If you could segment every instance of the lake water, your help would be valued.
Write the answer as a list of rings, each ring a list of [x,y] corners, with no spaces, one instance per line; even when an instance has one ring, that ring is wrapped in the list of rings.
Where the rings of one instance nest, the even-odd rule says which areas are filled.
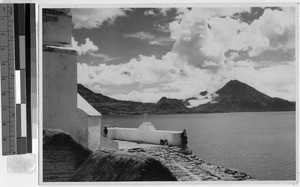
[[[254,112],[252,113],[222,113],[200,114],[183,114],[161,115],[148,115],[146,120],[151,122],[159,130],[171,130],[182,131],[185,127],[188,137],[188,147],[199,157],[212,164],[237,169],[245,172],[259,180],[295,180],[296,168],[296,139],[295,112]],[[102,125],[109,125],[121,127],[128,127],[137,128],[144,120],[144,116],[103,116]]]

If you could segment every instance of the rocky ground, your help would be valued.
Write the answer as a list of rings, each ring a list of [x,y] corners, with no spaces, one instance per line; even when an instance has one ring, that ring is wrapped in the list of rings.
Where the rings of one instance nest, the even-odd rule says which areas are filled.
[[[167,166],[179,181],[234,181],[253,180],[253,178],[245,173],[244,172],[240,172],[234,169],[225,168],[220,166],[215,166],[208,163],[199,158],[195,155],[193,155],[189,149],[185,150],[180,147],[176,146],[153,146],[155,147],[148,146],[148,147],[124,149],[125,151],[132,152],[143,152],[152,156],[156,158],[162,162],[166,166]]]

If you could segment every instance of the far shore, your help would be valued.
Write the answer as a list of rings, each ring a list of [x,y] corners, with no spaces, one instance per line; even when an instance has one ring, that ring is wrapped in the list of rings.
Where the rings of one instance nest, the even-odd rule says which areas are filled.
[[[290,111],[253,111],[237,112],[207,112],[195,113],[197,112],[191,113],[148,113],[148,115],[174,115],[191,114],[197,115],[200,114],[222,114],[239,113],[282,113],[297,112],[294,110]],[[144,114],[145,113],[140,113],[136,114],[105,114],[101,114],[105,117],[112,116],[114,117],[119,116],[140,116]]]

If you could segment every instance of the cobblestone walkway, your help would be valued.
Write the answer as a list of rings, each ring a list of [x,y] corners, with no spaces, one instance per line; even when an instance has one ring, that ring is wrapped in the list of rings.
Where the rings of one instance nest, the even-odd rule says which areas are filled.
[[[179,147],[175,146],[171,147],[165,146],[158,146],[160,147],[156,147],[136,148],[126,150],[132,152],[143,152],[150,155],[159,160],[167,167],[170,169],[170,170],[179,181],[216,181],[220,180],[225,181],[251,180],[251,177],[245,173],[232,169],[225,168],[218,166],[214,166],[210,164],[203,161],[203,160],[192,154],[188,150],[184,150]]]

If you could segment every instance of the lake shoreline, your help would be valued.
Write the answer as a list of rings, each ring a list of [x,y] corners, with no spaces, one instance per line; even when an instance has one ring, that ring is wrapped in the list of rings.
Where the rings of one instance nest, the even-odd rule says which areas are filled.
[[[242,113],[282,113],[297,112],[294,110],[287,110],[285,111],[247,111],[231,112],[223,111],[225,112],[219,111],[221,112],[198,112],[180,113],[181,112],[177,113],[147,113],[149,115],[177,115],[188,114],[186,115],[192,114],[196,114],[194,115],[201,114],[219,114]],[[121,117],[128,116],[140,116],[146,113],[143,112],[140,113],[136,113],[118,114],[101,114],[105,117],[112,117],[123,116]]]
[[[295,180],[295,154],[295,140],[296,136],[295,131],[295,112],[244,112],[242,113],[197,114],[165,115],[151,115],[147,116],[147,120],[158,130],[182,131],[182,129],[186,129],[188,138],[188,147],[193,150],[194,154],[208,162],[230,168],[236,168],[247,173],[258,180],[265,180],[269,181],[278,180]],[[107,116],[103,116],[102,124],[124,128],[138,128],[143,120],[144,116],[121,116],[117,117]]]

